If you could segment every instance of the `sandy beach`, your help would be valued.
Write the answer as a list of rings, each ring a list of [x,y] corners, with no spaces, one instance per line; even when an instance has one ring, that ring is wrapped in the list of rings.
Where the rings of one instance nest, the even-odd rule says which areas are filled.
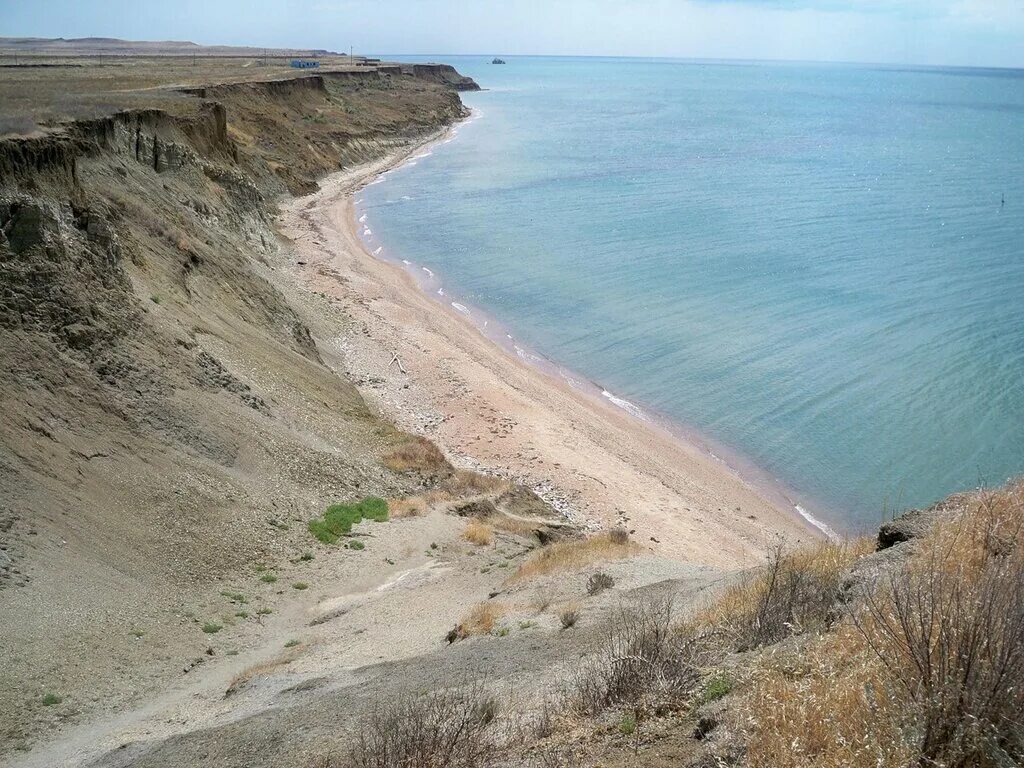
[[[277,226],[293,245],[282,252],[287,261],[279,271],[350,319],[351,333],[317,341],[337,348],[351,376],[369,402],[398,425],[435,441],[455,464],[501,475],[525,483],[574,521],[594,528],[623,525],[657,553],[695,563],[729,569],[757,564],[766,547],[782,538],[791,544],[822,535],[787,504],[784,495],[751,484],[722,461],[664,429],[509,353],[470,322],[460,310],[427,294],[411,272],[417,267],[391,263],[366,252],[354,204],[359,189],[441,137],[435,136],[377,162],[324,178],[318,193],[284,203]]]

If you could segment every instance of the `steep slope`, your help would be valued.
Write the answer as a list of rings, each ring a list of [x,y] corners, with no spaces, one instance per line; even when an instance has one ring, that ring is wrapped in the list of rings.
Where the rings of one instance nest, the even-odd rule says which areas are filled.
[[[220,595],[231,578],[273,603],[278,591],[253,570],[260,563],[285,563],[310,543],[304,522],[335,502],[366,496],[402,497],[450,472],[442,460],[417,473],[388,470],[379,459],[408,439],[370,412],[352,385],[334,372],[339,360],[322,358],[305,322],[266,278],[266,256],[280,246],[270,221],[276,197],[314,188],[316,177],[423,137],[463,116],[457,94],[433,78],[372,70],[195,89],[166,96],[176,109],[132,109],[62,126],[45,136],[0,141],[0,479],[0,620],[5,658],[0,675],[0,742],[5,750],[27,747],[40,732],[119,708],[203,659],[211,642],[201,629],[208,618],[243,642],[247,624]]]

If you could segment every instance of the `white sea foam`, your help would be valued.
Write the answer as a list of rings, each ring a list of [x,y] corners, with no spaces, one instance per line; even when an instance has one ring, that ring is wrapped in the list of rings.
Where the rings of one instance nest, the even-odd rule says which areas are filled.
[[[368,217],[368,215],[366,214],[361,215],[358,219],[359,223],[365,223]]]
[[[403,264],[407,265],[411,265],[411,262],[408,260],[403,259],[402,262]]]
[[[408,201],[414,199],[410,196],[408,195],[404,195],[400,198],[403,200]]]
[[[465,306],[457,302],[451,302],[451,306],[461,313],[466,315],[470,315],[470,310]]]
[[[379,247],[373,251],[373,255],[377,256],[378,255],[382,252],[382,247]]]
[[[602,390],[602,395],[612,403],[618,407],[626,411],[637,418],[645,421],[649,420],[646,414],[639,407],[627,400],[616,396],[607,390]]]
[[[443,288],[439,288],[437,291],[437,294],[441,296],[445,296]]]
[[[829,539],[836,540],[840,539],[837,533],[829,526],[816,518],[805,509],[798,504],[794,504],[795,510],[809,523],[823,532]]]
[[[429,268],[425,267],[421,267],[421,269],[425,272],[426,272],[429,277],[434,277],[434,274]]]
[[[360,199],[355,200],[355,204],[358,205],[362,203],[363,202],[363,198],[358,198]]]
[[[364,235],[362,236],[370,236],[373,234],[371,229],[365,226],[362,234]]]

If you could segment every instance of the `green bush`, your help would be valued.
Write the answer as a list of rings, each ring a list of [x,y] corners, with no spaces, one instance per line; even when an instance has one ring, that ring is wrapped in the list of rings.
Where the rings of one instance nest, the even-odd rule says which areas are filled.
[[[718,674],[707,681],[703,691],[702,698],[703,702],[711,702],[723,697],[732,691],[733,686],[733,682],[731,678],[724,674]]]
[[[326,544],[335,544],[341,536],[349,534],[353,526],[365,519],[383,522],[388,520],[388,508],[385,500],[375,497],[367,497],[354,505],[337,504],[330,506],[321,518],[311,520],[308,525],[310,533],[317,539]]]
[[[208,622],[203,625],[202,630],[205,633],[210,634],[214,634],[220,631],[223,627],[219,624],[211,622]]]
[[[622,715],[619,726],[619,729],[622,734],[627,736],[632,734],[636,731],[637,725],[635,713],[627,712]]]
[[[62,702],[62,697],[52,693],[48,693],[43,696],[42,700],[43,706],[51,706],[59,704]]]

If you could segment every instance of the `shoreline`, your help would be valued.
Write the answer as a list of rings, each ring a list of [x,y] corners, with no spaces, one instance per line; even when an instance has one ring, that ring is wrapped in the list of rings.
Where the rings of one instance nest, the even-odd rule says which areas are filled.
[[[811,518],[763,471],[764,488],[713,453],[705,441],[676,433],[665,421],[524,347],[476,308],[471,309],[436,290],[434,272],[368,249],[356,207],[356,193],[432,145],[448,139],[458,124],[415,142],[381,160],[326,177],[317,193],[282,204],[278,227],[293,244],[286,269],[303,289],[336,303],[363,331],[334,341],[366,400],[401,427],[433,439],[458,464],[510,477],[531,487],[567,516],[596,528],[623,524],[655,551],[706,565],[730,569],[752,564],[780,535],[793,543],[831,534]],[[405,372],[392,364],[396,354]]]
[[[399,268],[408,273],[424,292],[448,312],[455,311],[478,331],[511,356],[516,357],[547,375],[561,381],[589,396],[608,401],[649,427],[663,432],[670,437],[702,452],[760,491],[771,501],[793,511],[808,524],[830,539],[837,540],[843,538],[839,530],[813,511],[825,508],[794,489],[739,451],[704,434],[698,429],[641,404],[636,403],[606,388],[602,383],[568,368],[517,338],[509,327],[494,317],[485,309],[447,290],[442,276],[430,268],[389,253],[382,244],[375,243],[368,219],[370,209],[360,207],[363,199],[355,199],[362,189],[385,181],[387,175],[415,165],[421,160],[434,155],[433,148],[452,143],[461,127],[468,125],[484,116],[479,108],[470,108],[470,116],[442,131],[439,136],[419,143],[403,157],[399,154],[379,175],[352,189],[354,212],[352,226],[369,255]]]

